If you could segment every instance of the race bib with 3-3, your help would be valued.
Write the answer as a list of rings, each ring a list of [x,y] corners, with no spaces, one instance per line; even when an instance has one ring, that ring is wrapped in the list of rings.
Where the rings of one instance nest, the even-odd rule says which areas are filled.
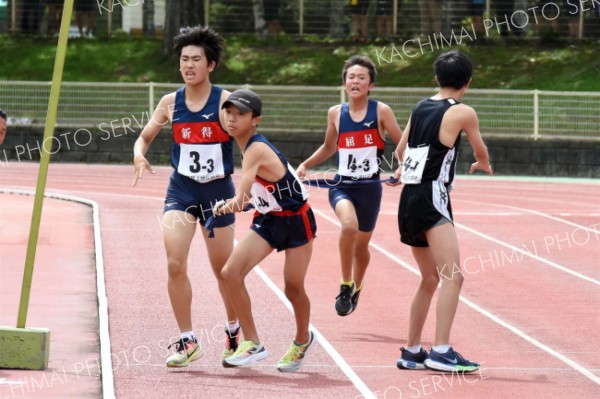
[[[201,183],[205,183],[225,176],[221,144],[217,143],[214,144],[180,144],[180,157],[177,171],[182,175],[189,177]]]

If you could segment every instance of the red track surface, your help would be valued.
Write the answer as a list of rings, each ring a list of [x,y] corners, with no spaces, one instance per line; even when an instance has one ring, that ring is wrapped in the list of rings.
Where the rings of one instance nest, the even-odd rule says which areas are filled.
[[[55,164],[50,166],[47,191],[91,199],[99,204],[110,323],[110,333],[116,396],[120,398],[259,398],[357,398],[362,394],[339,365],[347,363],[375,398],[531,398],[595,398],[600,396],[600,305],[600,184],[505,181],[498,179],[459,179],[453,200],[465,276],[463,295],[467,303],[460,304],[452,332],[452,344],[469,359],[483,363],[482,372],[462,377],[423,371],[400,371],[395,366],[400,346],[405,345],[409,305],[418,280],[409,248],[399,243],[395,217],[400,188],[385,187],[382,211],[373,240],[371,262],[359,308],[349,317],[339,318],[333,308],[340,274],[337,250],[338,226],[327,202],[326,190],[312,189],[310,202],[317,215],[318,233],[306,283],[312,306],[312,323],[340,357],[339,364],[323,342],[316,344],[299,374],[280,374],[274,367],[294,336],[293,314],[257,273],[250,273],[248,283],[259,333],[271,355],[259,365],[240,369],[224,369],[220,364],[223,336],[224,312],[200,237],[195,238],[189,266],[194,292],[193,313],[196,333],[201,335],[206,356],[185,369],[172,371],[164,366],[167,345],[178,333],[167,296],[165,259],[159,222],[170,168],[157,168],[156,176],[146,175],[136,188],[131,188],[133,167]],[[35,393],[7,388],[7,381],[21,380],[33,372],[0,370],[0,397],[100,397],[98,373],[92,375],[79,390],[62,387],[83,383],[73,378]],[[81,232],[55,224],[86,213],[76,207],[68,214],[55,212],[61,201],[47,200],[43,220],[52,217],[50,236],[70,245],[69,253],[88,248],[92,229]],[[7,236],[0,228],[2,325],[11,325],[16,319],[14,292],[19,292],[21,278],[6,274]],[[38,165],[11,163],[0,168],[0,188],[34,189]],[[36,269],[30,314],[36,327],[49,327],[53,332],[53,349],[59,345],[61,325],[73,320],[52,320],[42,326],[34,317],[46,309],[34,300],[53,279]],[[93,348],[72,347],[71,358],[56,359],[51,349],[50,373],[74,370],[78,362],[98,357]],[[282,289],[282,254],[273,254],[260,265],[266,276]],[[68,304],[81,283],[51,294]],[[434,334],[434,306],[423,333],[428,347]],[[241,215],[235,228],[238,239],[245,234],[251,215]],[[1,212],[0,216],[29,225],[30,214]],[[18,287],[7,300],[4,280],[18,280]],[[12,253],[11,263],[22,270],[24,251]],[[89,313],[97,310],[89,302],[80,324],[89,325]],[[0,194],[2,210],[11,202]],[[95,290],[95,285],[88,281],[87,290]],[[62,274],[62,278],[72,280],[71,274]]]

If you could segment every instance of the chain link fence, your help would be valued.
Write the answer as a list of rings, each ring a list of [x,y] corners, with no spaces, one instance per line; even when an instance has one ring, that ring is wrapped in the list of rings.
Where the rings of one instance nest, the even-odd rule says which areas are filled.
[[[478,114],[482,133],[488,135],[530,138],[564,138],[600,140],[600,92],[558,92],[531,90],[504,90],[470,89],[463,98],[464,102],[474,107]],[[63,82],[58,112],[57,127],[85,128],[94,127],[110,130],[117,126],[139,131],[148,121],[161,97],[181,86],[177,84],[145,83],[87,83]],[[264,109],[261,130],[272,133],[324,132],[326,127],[327,110],[333,105],[346,101],[343,87],[279,86],[258,86],[248,86],[262,96]],[[0,81],[0,96],[3,100],[3,106],[9,117],[8,124],[14,126],[44,126],[51,82],[22,82]],[[435,93],[435,88],[376,88],[370,96],[391,106],[401,127],[404,127],[416,102]],[[240,86],[224,85],[224,89],[235,90]]]
[[[477,32],[479,37],[516,36],[535,36],[547,39],[560,37],[587,38],[600,37],[600,0],[351,0],[203,0],[201,7],[194,11],[207,23],[223,34],[254,34],[265,37],[282,34],[293,35],[314,35],[338,39],[365,40],[399,38],[407,39],[421,35],[448,34],[454,30],[458,32],[464,27]],[[108,34],[115,30],[122,29],[129,33],[146,31],[142,28],[144,7],[152,1],[151,16],[146,19],[155,25],[154,31],[159,33],[164,29],[166,15],[165,0],[134,0],[124,1],[102,0],[88,0],[94,7],[87,13],[93,20],[93,30],[96,36]],[[50,0],[0,0],[0,32],[6,31],[36,34],[54,34],[58,29],[62,1]],[[81,14],[82,19],[89,17],[76,9],[73,16],[72,27],[73,35],[77,36],[77,14]],[[87,0],[77,0],[83,4]]]

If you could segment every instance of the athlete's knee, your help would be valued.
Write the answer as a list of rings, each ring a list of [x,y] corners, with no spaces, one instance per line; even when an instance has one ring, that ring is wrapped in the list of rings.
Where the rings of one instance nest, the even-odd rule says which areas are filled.
[[[241,283],[243,281],[243,277],[242,276],[236,268],[229,264],[226,264],[221,271],[221,277],[223,281],[226,285],[235,284]]]
[[[286,285],[284,292],[285,292],[286,297],[289,301],[293,303],[306,296],[306,294],[303,286],[291,285]]]
[[[355,238],[358,234],[358,229],[356,225],[352,223],[342,223],[341,234],[342,237],[349,238]]]
[[[432,275],[422,276],[421,284],[423,288],[430,292],[434,292],[436,289],[438,285],[440,280],[440,276],[437,274],[430,274]]]
[[[179,258],[172,257],[168,259],[168,274],[170,278],[184,278],[187,274],[187,265],[185,261]]]

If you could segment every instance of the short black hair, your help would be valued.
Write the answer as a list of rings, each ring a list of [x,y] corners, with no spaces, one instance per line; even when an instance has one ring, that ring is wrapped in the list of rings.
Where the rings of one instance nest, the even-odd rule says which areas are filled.
[[[7,118],[6,114],[4,110],[0,109],[0,118],[4,119],[5,121]]]
[[[183,47],[191,45],[202,47],[207,60],[208,64],[214,62],[216,67],[218,65],[224,48],[225,40],[221,35],[208,26],[204,27],[200,25],[192,27],[181,27],[179,33],[174,39],[174,50],[180,58]]]
[[[370,83],[375,83],[376,70],[374,62],[370,58],[366,56],[359,55],[355,55],[347,59],[343,67],[342,74],[342,83],[345,83],[346,78],[348,69],[353,66],[356,65],[362,66],[368,69],[370,78]]]
[[[433,67],[440,87],[452,87],[458,90],[462,88],[468,83],[472,76],[473,70],[473,66],[468,56],[462,52],[457,50],[452,50],[447,52],[440,54],[434,62]]]

